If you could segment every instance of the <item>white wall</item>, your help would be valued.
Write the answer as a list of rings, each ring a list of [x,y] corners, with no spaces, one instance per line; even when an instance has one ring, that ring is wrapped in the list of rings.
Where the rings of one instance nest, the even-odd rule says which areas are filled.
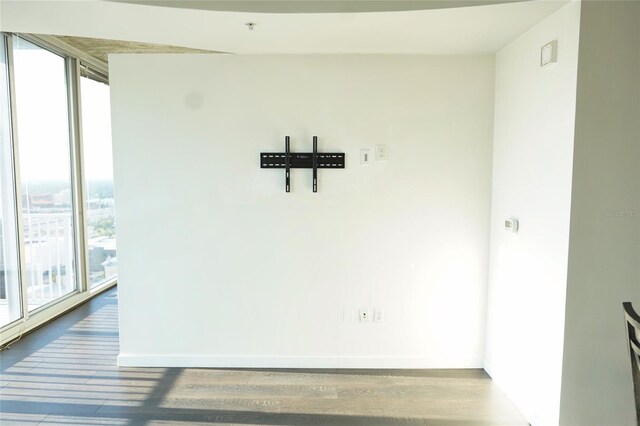
[[[110,61],[118,238],[121,365],[344,367],[481,367],[483,359],[489,222],[494,83],[494,57],[349,56],[114,55]],[[319,170],[319,193],[311,193],[311,170],[293,170],[291,194],[284,193],[284,171],[259,169],[259,152],[283,150],[283,135],[291,135],[293,151],[310,151],[312,135],[320,136],[319,150],[346,152],[346,170]],[[387,144],[389,161],[360,166],[359,150],[379,143]],[[376,325],[352,322],[350,312],[363,306],[384,309],[385,321]]]
[[[561,425],[635,425],[631,370],[622,311],[622,301],[632,301],[636,309],[640,308],[640,2],[599,2],[587,1],[582,6],[573,179],[572,202],[561,412]]]
[[[496,54],[496,81],[490,264],[486,355],[485,368],[534,425],[558,424],[569,232],[572,160],[574,132],[580,3],[574,2],[559,10]],[[558,40],[558,63],[540,68],[540,47],[553,40]],[[519,217],[520,229],[516,235],[504,230],[504,220],[511,216]]]

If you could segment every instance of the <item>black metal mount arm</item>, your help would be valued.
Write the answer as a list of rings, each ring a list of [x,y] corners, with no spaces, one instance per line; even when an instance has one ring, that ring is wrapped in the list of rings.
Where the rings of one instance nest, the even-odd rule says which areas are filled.
[[[317,136],[313,136],[313,152],[309,153],[292,153],[290,150],[290,137],[285,135],[285,152],[262,152],[260,155],[260,167],[269,169],[278,168],[285,168],[285,191],[290,193],[290,169],[295,168],[309,168],[313,169],[313,192],[317,192],[317,170],[322,168],[345,169],[345,153],[319,153],[317,148],[318,140]]]

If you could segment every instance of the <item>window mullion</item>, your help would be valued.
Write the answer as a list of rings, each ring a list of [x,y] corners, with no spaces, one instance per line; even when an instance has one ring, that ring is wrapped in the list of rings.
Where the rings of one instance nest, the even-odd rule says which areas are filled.
[[[82,142],[82,121],[80,104],[81,100],[80,91],[80,65],[78,60],[74,58],[67,58],[68,97],[70,140],[70,150],[72,170],[73,202],[75,229],[75,245],[76,249],[78,290],[82,292],[89,290],[88,259],[85,235],[86,226],[85,213],[85,201],[86,197],[83,167]]]
[[[20,162],[18,137],[17,114],[15,90],[15,77],[14,70],[13,49],[14,35],[8,35],[6,39],[9,92],[10,112],[12,126],[11,127],[12,161],[13,169],[14,185],[13,192],[16,210],[17,228],[17,248],[18,252],[19,268],[18,272],[19,276],[20,290],[22,309],[22,320],[27,321],[30,315],[28,307],[28,288],[27,269],[25,251],[24,218],[22,203],[21,191]]]

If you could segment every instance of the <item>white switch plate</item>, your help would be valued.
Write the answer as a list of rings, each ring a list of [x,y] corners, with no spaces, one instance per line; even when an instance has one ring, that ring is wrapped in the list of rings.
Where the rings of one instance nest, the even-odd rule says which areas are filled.
[[[540,66],[546,66],[553,63],[557,62],[558,41],[555,40],[541,47]]]
[[[371,150],[369,149],[361,149],[360,152],[360,164],[363,165],[369,164],[371,161]]]
[[[387,152],[386,145],[382,144],[378,144],[377,146],[376,144],[375,155],[376,161],[383,161],[387,159]]]
[[[363,323],[364,322],[371,322],[371,315],[370,310],[366,308],[361,308],[363,309],[359,309],[359,322]]]

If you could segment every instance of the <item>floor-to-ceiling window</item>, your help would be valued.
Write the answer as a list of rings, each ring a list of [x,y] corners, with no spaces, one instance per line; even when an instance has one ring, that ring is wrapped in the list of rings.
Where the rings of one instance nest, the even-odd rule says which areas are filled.
[[[8,56],[5,37],[0,34],[0,327],[22,318],[22,311],[19,276],[19,267],[16,205],[11,124],[11,114],[9,93]]]
[[[113,171],[111,133],[109,87],[100,77],[92,76],[92,71],[88,69],[81,79],[81,91],[83,147],[83,168],[86,188],[85,215],[88,256],[89,279],[91,288],[117,275],[114,191],[113,184]]]
[[[17,124],[22,206],[24,227],[24,239],[28,305],[30,311],[76,290],[73,203],[73,190],[71,168],[68,92],[66,59],[19,37],[14,40],[13,49]]]
[[[109,92],[106,65],[49,37],[0,33],[0,344],[19,337],[22,332],[73,306],[115,282],[116,274],[116,237],[111,142]]]

